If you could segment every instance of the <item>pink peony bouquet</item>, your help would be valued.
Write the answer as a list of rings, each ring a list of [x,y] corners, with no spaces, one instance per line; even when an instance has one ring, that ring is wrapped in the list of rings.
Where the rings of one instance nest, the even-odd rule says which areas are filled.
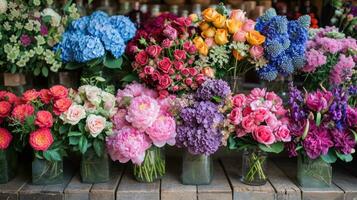
[[[224,108],[228,114],[225,124],[226,129],[225,132],[225,139],[228,139],[228,145],[230,149],[236,149],[253,148],[257,147],[264,151],[269,152],[280,153],[284,147],[283,143],[291,141],[291,135],[288,126],[288,121],[285,115],[287,111],[283,106],[282,99],[273,92],[268,92],[264,89],[254,88],[249,95],[239,94],[234,95],[227,103]]]
[[[171,93],[175,94],[181,92],[194,90],[198,88],[198,86],[204,82],[206,76],[203,72],[203,66],[198,64],[195,62],[198,58],[198,53],[196,48],[191,39],[195,29],[191,26],[192,22],[190,18],[180,17],[182,18],[168,18],[163,21],[163,25],[157,35],[152,35],[147,33],[143,34],[143,30],[140,30],[136,33],[142,35],[140,39],[130,43],[129,47],[129,51],[135,61],[132,64],[133,69],[138,73],[140,80],[156,90],[161,98],[167,97]],[[159,16],[158,18],[163,18]]]
[[[350,37],[346,37],[344,33],[339,32],[337,28],[333,27],[325,27],[327,28],[315,29],[310,29],[310,38],[307,44],[306,59],[306,65],[300,70],[304,73],[306,73],[306,82],[305,86],[310,90],[316,90],[321,83],[326,89],[330,86],[343,85],[356,85],[357,75],[356,77],[357,48],[357,40]]]
[[[117,112],[112,119],[114,126],[114,134],[106,139],[109,154],[113,160],[118,160],[122,163],[126,163],[130,160],[137,165],[141,165],[143,162],[145,157],[145,153],[151,146],[162,147],[166,144],[173,145],[175,144],[176,131],[176,125],[174,117],[172,116],[170,103],[174,100],[175,96],[169,96],[163,99],[158,98],[159,96],[156,91],[146,88],[143,84],[133,83],[128,85],[122,90],[118,90],[117,95],[117,101],[119,108]]]
[[[70,130],[69,132],[68,130],[69,144],[74,150],[85,154],[89,148],[92,148],[98,157],[102,157],[105,153],[105,141],[106,137],[112,134],[112,129],[113,125],[111,119],[117,111],[116,100],[114,95],[103,90],[95,86],[88,85],[84,85],[78,88],[78,91],[72,90],[69,92],[73,103],[60,117]]]

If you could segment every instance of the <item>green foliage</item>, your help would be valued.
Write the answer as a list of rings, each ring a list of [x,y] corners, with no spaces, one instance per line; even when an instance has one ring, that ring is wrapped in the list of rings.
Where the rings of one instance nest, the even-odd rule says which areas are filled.
[[[329,164],[334,163],[335,163],[337,159],[336,153],[335,150],[331,149],[330,149],[326,155],[321,155],[321,158],[327,163],[331,163]]]
[[[105,57],[103,62],[104,66],[110,69],[121,69],[121,67],[123,63],[123,59],[122,57],[118,59],[114,58],[112,55],[108,54]]]
[[[281,153],[283,151],[284,147],[284,143],[282,142],[279,142],[275,143],[271,145],[266,145],[260,144],[258,145],[261,150],[266,152],[275,153]]]

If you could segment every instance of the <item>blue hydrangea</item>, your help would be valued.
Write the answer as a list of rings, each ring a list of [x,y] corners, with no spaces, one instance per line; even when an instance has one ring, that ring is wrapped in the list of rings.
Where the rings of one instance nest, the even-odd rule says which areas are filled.
[[[277,40],[275,40],[267,39],[264,45],[265,47],[265,51],[267,59],[268,58],[274,58],[278,56],[282,53],[284,52],[284,48],[282,44]]]
[[[289,37],[292,43],[299,44],[303,44],[307,42],[308,38],[308,34],[305,34],[308,32],[307,28],[303,27],[298,21],[290,21],[288,25],[288,31]]]
[[[98,38],[91,36],[86,35],[79,38],[78,39],[78,44],[75,49],[74,51],[75,59],[76,61],[81,63],[89,61],[104,56],[105,52],[105,50],[101,42]]]
[[[305,66],[306,62],[304,55],[300,55],[302,56],[298,56],[292,57],[292,63],[295,69],[300,69]]]
[[[271,37],[278,37],[287,32],[288,28],[288,21],[286,17],[284,16],[275,16],[268,22],[267,22],[262,30],[262,34],[264,35],[268,35]]]
[[[257,31],[261,32],[266,23],[272,19],[273,17],[277,16],[277,14],[275,10],[276,9],[271,8],[267,10],[262,16],[258,18],[255,28]]]
[[[134,37],[136,32],[136,28],[134,24],[128,17],[122,16],[114,16],[110,17],[110,22],[113,27],[118,30],[120,30],[120,34],[125,43],[126,42],[130,40]]]
[[[82,32],[74,32],[68,31],[70,32],[65,32],[62,36],[62,40],[60,44],[58,45],[57,49],[61,50],[61,59],[65,62],[70,62],[74,60],[75,59],[74,52],[74,46],[75,48],[78,44],[78,39],[84,36],[85,35],[80,33]]]
[[[101,31],[101,36],[100,38],[103,43],[106,50],[110,51],[115,58],[117,58],[121,57],[125,50],[125,45],[124,41],[118,31],[110,26],[105,26]]]
[[[276,79],[278,74],[277,68],[270,64],[269,64],[267,65],[262,68],[261,68],[257,71],[260,78],[264,80],[271,81]]]
[[[72,21],[72,22],[69,28],[72,31],[78,31],[83,33],[87,33],[87,28],[89,24],[89,17],[87,16],[83,16],[85,17],[82,17],[76,20]]]
[[[272,64],[276,67],[279,73],[285,76],[286,75],[290,74],[294,72],[294,66],[293,66],[291,57],[288,56],[284,54],[281,54],[281,55],[273,60],[272,59]]]

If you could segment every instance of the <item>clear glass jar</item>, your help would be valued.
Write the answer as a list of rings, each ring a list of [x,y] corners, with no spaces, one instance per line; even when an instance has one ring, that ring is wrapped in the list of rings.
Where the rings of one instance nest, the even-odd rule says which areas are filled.
[[[166,170],[165,153],[163,148],[159,148],[153,145],[146,152],[144,160],[141,165],[134,165],[133,169],[133,173],[136,180],[140,182],[153,182],[158,179],[162,178],[165,174]]]
[[[188,185],[207,185],[211,183],[213,176],[213,162],[211,156],[201,155],[194,155],[188,152],[185,152],[183,157],[182,168],[181,179],[183,184]]]
[[[13,147],[9,147],[8,149],[4,150],[0,150],[0,184],[6,183],[10,181],[11,179],[15,177],[17,170],[17,154]]]
[[[33,159],[32,166],[32,183],[36,185],[60,184],[63,183],[63,162],[61,161],[49,161],[44,159],[40,159],[36,157]]]
[[[330,164],[325,162],[320,158],[313,160],[304,155],[300,155],[298,156],[297,177],[298,182],[302,187],[313,188],[320,188],[329,187],[331,186],[332,178],[332,168]]]
[[[227,76],[225,79],[228,83],[230,87],[233,94],[236,94],[243,91],[244,77],[242,76]]]
[[[267,166],[267,153],[263,151],[262,151],[258,148],[249,148],[244,150],[242,158],[243,159],[242,166],[242,173],[241,182],[248,185],[258,186],[266,184],[267,180],[266,168]]]
[[[110,161],[106,152],[105,150],[103,154],[103,155],[99,157],[95,152],[93,148],[89,148],[86,152],[86,153],[82,155],[80,171],[81,177],[83,183],[101,183],[106,182],[110,180]]]

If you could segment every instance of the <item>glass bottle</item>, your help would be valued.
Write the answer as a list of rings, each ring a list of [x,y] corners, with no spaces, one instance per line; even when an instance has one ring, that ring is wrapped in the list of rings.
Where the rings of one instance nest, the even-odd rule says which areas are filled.
[[[211,183],[213,176],[213,162],[211,156],[203,155],[194,155],[186,151],[183,156],[181,179],[182,183],[186,185],[206,185]]]
[[[249,148],[244,150],[242,158],[243,159],[242,166],[242,173],[241,182],[248,185],[258,186],[263,185],[267,182],[266,165],[267,167],[267,153],[263,151],[262,151],[258,148]]]
[[[110,177],[110,161],[106,152],[107,151],[104,151],[103,155],[99,156],[96,154],[93,148],[91,148],[86,151],[86,153],[82,155],[80,171],[82,182],[87,183],[100,183],[109,181]]]
[[[36,157],[33,159],[32,166],[32,183],[36,185],[58,184],[64,183],[63,182],[63,161],[49,161],[44,159],[40,159]]]

